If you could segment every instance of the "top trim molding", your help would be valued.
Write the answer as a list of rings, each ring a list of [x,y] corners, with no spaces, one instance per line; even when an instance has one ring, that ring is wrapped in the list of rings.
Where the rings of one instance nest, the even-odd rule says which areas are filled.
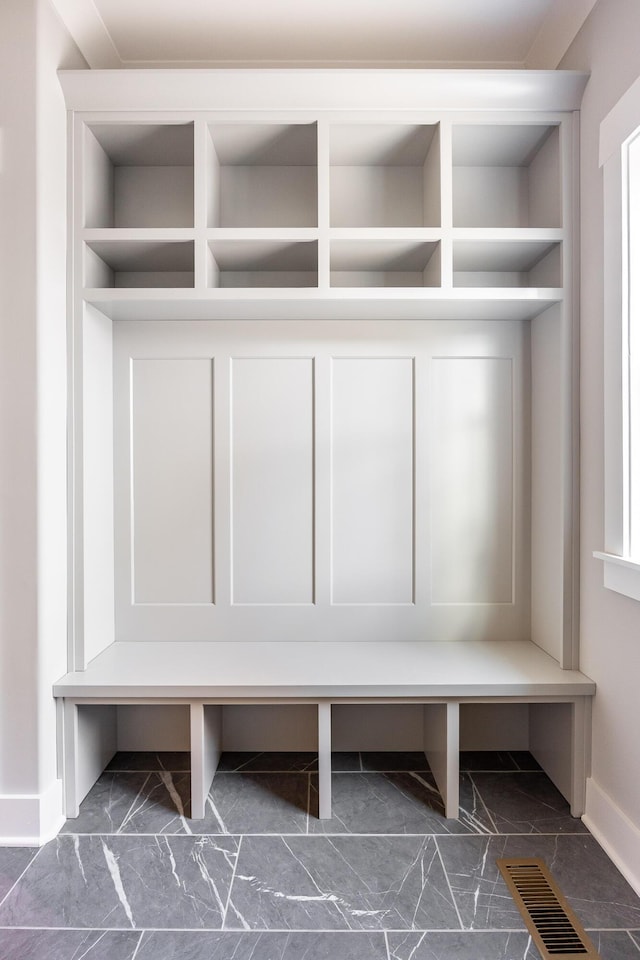
[[[79,111],[126,110],[290,109],[299,110],[371,109],[410,110],[414,109],[457,110],[487,109],[492,110],[571,111],[579,109],[588,74],[573,71],[490,70],[302,69],[210,69],[194,70],[155,69],[151,70],[82,70],[60,71],[59,76],[68,109]]]

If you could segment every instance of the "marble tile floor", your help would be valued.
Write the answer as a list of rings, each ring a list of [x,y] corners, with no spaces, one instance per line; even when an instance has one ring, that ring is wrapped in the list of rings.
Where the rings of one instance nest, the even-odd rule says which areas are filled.
[[[500,878],[494,861],[501,856],[543,856],[605,960],[640,960],[640,901],[580,821],[572,818],[565,802],[529,754],[515,753],[463,754],[461,758],[461,818],[446,821],[435,783],[422,754],[335,754],[332,821],[317,820],[317,757],[312,754],[224,754],[201,822],[190,820],[188,754],[118,754],[84,801],[78,819],[67,821],[57,838],[41,848],[0,848],[0,960],[540,960],[523,923]]]

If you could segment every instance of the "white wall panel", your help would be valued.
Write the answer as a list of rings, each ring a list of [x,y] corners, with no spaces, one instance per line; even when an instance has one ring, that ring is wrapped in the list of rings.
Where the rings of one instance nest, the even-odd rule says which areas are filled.
[[[512,362],[510,358],[474,357],[443,357],[432,360],[432,419],[433,441],[430,454],[432,466],[432,602],[437,603],[511,603],[513,599],[513,405]]]
[[[209,358],[139,358],[131,361],[131,438],[132,544],[132,586],[134,603],[169,604],[213,603],[212,412],[212,364]]]
[[[416,640],[525,639],[530,635],[529,413],[528,324],[426,322],[146,322],[114,323],[114,403],[116,639],[121,640],[335,640],[338,666],[340,640]]]
[[[238,604],[304,604],[313,602],[313,360],[304,358],[237,358],[232,360],[231,410],[231,433],[232,493],[231,513],[233,577],[232,602]]]
[[[414,488],[413,454],[414,432],[413,399],[413,359],[380,357],[373,359],[335,359],[332,364],[331,469],[332,599],[334,603],[400,604],[413,602],[413,534]]]

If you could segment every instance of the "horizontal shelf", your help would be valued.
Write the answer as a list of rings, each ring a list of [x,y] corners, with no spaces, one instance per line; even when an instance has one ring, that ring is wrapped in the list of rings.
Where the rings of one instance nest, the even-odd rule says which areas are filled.
[[[562,289],[528,289],[524,290],[477,288],[463,288],[444,291],[436,288],[382,288],[374,290],[361,288],[319,289],[315,288],[283,289],[221,289],[198,290],[88,289],[84,291],[85,299],[113,320],[288,319],[349,320],[387,319],[391,318],[418,320],[530,320],[562,300]]]

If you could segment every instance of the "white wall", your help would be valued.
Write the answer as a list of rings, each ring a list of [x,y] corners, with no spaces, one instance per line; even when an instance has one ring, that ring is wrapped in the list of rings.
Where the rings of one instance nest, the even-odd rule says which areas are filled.
[[[83,66],[83,61],[45,0],[4,0],[0,6],[0,204],[3,214],[0,236],[0,584],[0,842],[38,842],[56,830],[61,820],[61,791],[56,768],[55,707],[50,686],[66,667],[66,223],[66,118],[64,104],[55,71],[62,66]]]
[[[640,676],[640,604],[603,588],[602,563],[592,558],[592,551],[604,549],[603,520],[603,224],[602,179],[598,164],[599,123],[640,73],[640,4],[635,0],[599,0],[560,66],[566,69],[590,69],[591,77],[584,97],[581,120],[581,459],[581,667],[598,685],[594,706],[592,775],[588,784],[586,821],[640,893],[640,750],[637,739],[640,728],[640,698],[637,693]]]

